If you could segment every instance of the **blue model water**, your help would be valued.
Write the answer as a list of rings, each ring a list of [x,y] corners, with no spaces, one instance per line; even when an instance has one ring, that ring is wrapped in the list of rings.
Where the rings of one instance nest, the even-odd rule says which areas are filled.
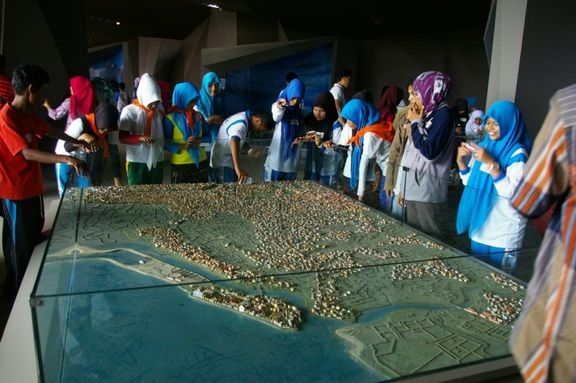
[[[372,382],[384,379],[353,360],[347,352],[347,344],[334,333],[336,329],[350,324],[307,315],[303,329],[297,332],[282,330],[230,310],[189,298],[186,292],[176,286],[80,295],[59,298],[57,302],[47,302],[43,310],[52,310],[51,316],[60,320],[54,321],[50,334],[61,333],[60,338],[51,336],[52,346],[46,347],[51,365],[45,369],[47,382],[230,382]],[[107,284],[115,280],[127,281],[132,286],[149,286],[155,283],[153,278],[115,266],[107,261],[82,260],[82,270],[92,270],[75,277],[75,290],[82,291],[100,283]],[[54,363],[54,355],[61,346],[65,349],[58,363]]]

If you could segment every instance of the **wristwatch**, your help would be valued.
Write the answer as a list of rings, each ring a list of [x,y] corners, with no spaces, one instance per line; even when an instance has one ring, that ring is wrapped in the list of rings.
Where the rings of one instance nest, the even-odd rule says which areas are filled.
[[[488,170],[491,172],[495,170],[499,170],[500,168],[498,161],[494,161],[493,163],[488,166]]]

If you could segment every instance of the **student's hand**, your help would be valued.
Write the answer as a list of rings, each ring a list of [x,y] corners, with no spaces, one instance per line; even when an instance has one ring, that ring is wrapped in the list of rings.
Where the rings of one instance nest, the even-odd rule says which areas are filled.
[[[411,105],[410,103],[409,109],[407,113],[407,119],[412,123],[419,120],[423,119],[424,112],[423,107],[421,111],[416,104],[412,103]]]
[[[42,105],[47,109],[51,109],[51,104],[50,106],[49,102],[47,98],[44,98],[43,103]]]
[[[332,148],[336,145],[331,141],[333,140],[327,140],[322,143],[325,148],[328,149]]]
[[[145,135],[143,135],[139,137],[139,140],[141,143],[152,144],[154,143],[154,141],[153,137]]]
[[[277,102],[277,104],[278,108],[283,109],[286,107],[287,103],[288,102],[284,99],[279,99]]]
[[[316,146],[320,147],[322,146],[322,142],[320,136],[318,135],[314,135],[314,141],[316,145]]]
[[[470,155],[474,153],[475,150],[473,150],[468,146],[470,145],[463,142],[458,148],[457,150],[456,161],[460,170],[464,170],[467,166],[465,162],[465,158]]]
[[[249,175],[248,173],[243,170],[243,169],[240,168],[235,170],[238,178],[238,183],[241,184],[242,184],[248,179]]]
[[[66,156],[65,163],[75,169],[76,172],[78,176],[88,176],[89,174],[87,164],[83,161],[71,156]]]
[[[301,144],[304,140],[304,137],[298,137],[293,141],[292,146]]]
[[[223,121],[223,117],[220,115],[213,115],[207,119],[207,123],[210,124],[212,124],[221,125]]]
[[[357,198],[358,196],[358,201],[361,202],[365,201],[364,200],[364,196],[362,195],[358,195]]]
[[[185,147],[186,149],[191,148],[196,148],[200,145],[202,140],[199,138],[193,137],[189,137],[186,142]]]
[[[489,153],[483,148],[477,145],[473,145],[475,149],[474,153],[473,154],[475,158],[483,163],[488,164],[488,165],[494,163],[495,161]]]
[[[97,141],[93,139],[90,141],[83,139],[79,139],[79,145],[76,146],[88,153],[92,153],[97,151],[101,148],[99,146],[98,141]]]
[[[399,205],[399,206],[403,208],[405,205],[405,200],[402,193],[399,193],[398,196],[397,200]]]
[[[385,186],[385,194],[386,194],[388,198],[392,198],[394,195],[394,190],[392,189],[387,189]]]

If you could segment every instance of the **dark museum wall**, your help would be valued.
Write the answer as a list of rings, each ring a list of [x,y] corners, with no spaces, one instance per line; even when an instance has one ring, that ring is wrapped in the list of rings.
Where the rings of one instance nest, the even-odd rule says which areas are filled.
[[[548,110],[548,101],[555,91],[566,86],[576,83],[576,51],[575,47],[576,37],[576,2],[572,0],[559,0],[543,2],[536,0],[528,0],[524,30],[523,42],[516,95],[516,101],[522,111],[529,130],[534,138],[542,123]]]
[[[383,85],[395,84],[404,87],[407,81],[425,70],[440,70],[449,73],[454,81],[449,101],[474,95],[478,97],[480,109],[485,107],[490,68],[486,58],[482,30],[472,29],[424,35],[406,34],[401,37],[382,39],[337,39],[334,60],[334,71],[344,68],[352,69],[354,76],[350,96],[355,90],[369,89],[377,98]],[[4,0],[5,11],[2,53],[6,56],[9,71],[18,63],[29,62],[40,63],[52,77],[47,96],[55,104],[68,92],[68,76],[85,73],[87,66],[86,22],[83,1],[63,0],[56,3],[46,0]],[[535,135],[546,113],[550,96],[558,89],[575,82],[576,53],[571,45],[576,39],[576,25],[572,22],[576,13],[576,1],[565,0],[543,3],[536,0],[527,0],[527,5],[517,86],[513,95],[523,111],[530,131]],[[233,46],[285,40],[286,36],[291,40],[309,37],[319,37],[296,31],[283,29],[276,20],[263,19],[241,13],[223,12],[199,29],[204,29],[184,41],[185,56],[174,61],[175,81],[201,79],[200,52],[204,47]],[[137,73],[137,44],[128,44],[132,66]],[[127,80],[129,88],[132,82]]]
[[[478,97],[480,109],[484,107],[489,69],[482,40],[483,31],[477,30],[470,30],[442,35],[429,36],[415,35],[407,35],[401,38],[376,40],[344,41],[339,47],[336,63],[336,67],[351,67],[356,73],[351,86],[357,90],[366,89],[370,90],[376,99],[380,94],[383,85],[397,85],[404,89],[408,82],[423,71],[432,70],[442,71],[450,75],[452,79],[452,89],[449,95],[449,101],[453,101],[458,97],[466,98],[470,96]]]
[[[7,71],[11,71],[16,65],[23,63],[36,63],[42,66],[50,75],[51,81],[48,88],[47,95],[52,100],[61,100],[67,90],[67,76],[64,63],[58,52],[56,44],[44,15],[37,0],[22,0],[20,1],[6,1],[6,16],[5,20],[3,53],[6,57]]]

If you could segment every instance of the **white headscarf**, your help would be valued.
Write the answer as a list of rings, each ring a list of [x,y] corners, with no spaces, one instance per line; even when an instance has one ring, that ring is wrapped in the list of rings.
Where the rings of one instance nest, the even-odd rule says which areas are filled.
[[[478,118],[482,119],[484,112],[480,110],[474,110],[470,115],[470,117],[466,125],[465,130],[466,137],[469,139],[477,140],[479,138],[478,129],[480,129],[483,123],[477,124],[474,122],[476,118]]]
[[[157,82],[147,73],[146,73],[141,76],[137,90],[137,98],[140,104],[146,107],[151,103],[158,101],[162,101],[160,88]]]

